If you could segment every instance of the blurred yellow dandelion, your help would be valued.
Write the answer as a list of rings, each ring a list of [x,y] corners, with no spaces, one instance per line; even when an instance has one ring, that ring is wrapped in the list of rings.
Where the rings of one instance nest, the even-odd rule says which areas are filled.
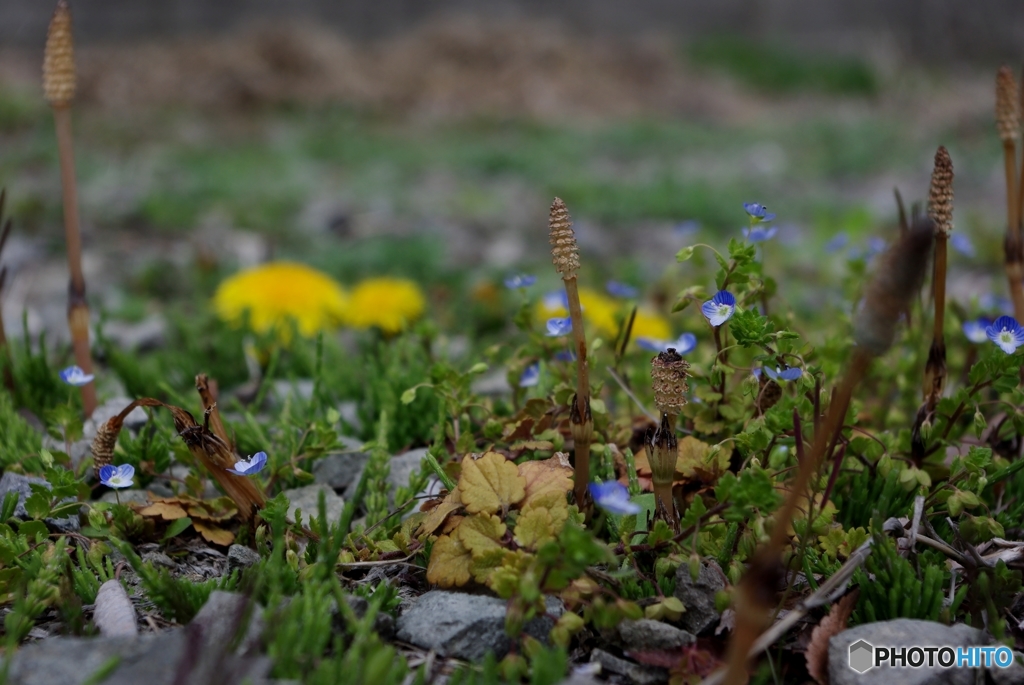
[[[364,280],[355,287],[350,298],[345,320],[348,325],[357,328],[369,328],[376,327],[389,334],[397,333],[422,315],[425,309],[425,299],[417,284],[408,280],[383,277]]]
[[[671,328],[667,319],[661,315],[645,307],[639,307],[633,323],[631,334],[631,339],[635,345],[636,338],[649,338],[655,340],[666,340],[672,337]]]
[[[213,299],[214,308],[221,319],[236,324],[241,323],[247,312],[252,329],[261,333],[276,329],[285,332],[292,321],[302,336],[311,337],[321,330],[339,325],[347,310],[348,297],[341,285],[325,274],[305,265],[288,262],[273,262],[242,271],[224,280],[218,287]]]

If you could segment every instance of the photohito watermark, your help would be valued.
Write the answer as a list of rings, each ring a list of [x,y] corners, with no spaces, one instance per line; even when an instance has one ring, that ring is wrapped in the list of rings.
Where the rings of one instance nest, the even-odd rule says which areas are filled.
[[[985,667],[1008,668],[1014,661],[1013,651],[1007,646],[929,646],[889,647],[873,645],[864,640],[858,640],[849,646],[849,667],[860,674],[876,667],[887,666],[891,668],[958,668],[963,667],[974,668]]]

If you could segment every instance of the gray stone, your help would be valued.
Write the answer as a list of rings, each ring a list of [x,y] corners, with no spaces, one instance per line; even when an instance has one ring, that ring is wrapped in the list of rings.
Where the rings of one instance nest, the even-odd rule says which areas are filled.
[[[476,394],[490,396],[498,396],[511,394],[513,389],[509,384],[507,377],[508,371],[504,367],[499,367],[489,371],[478,377],[472,382],[471,387],[472,392]]]
[[[119,414],[135,400],[125,397],[116,397],[108,400],[96,408],[90,419],[94,426],[100,426],[113,417]],[[144,426],[148,420],[148,416],[142,407],[136,407],[124,418],[123,427],[134,431]],[[91,434],[95,436],[95,427]],[[86,433],[86,437],[91,437]]]
[[[346,490],[361,472],[369,458],[369,454],[355,450],[331,454],[317,461],[314,465],[312,471],[316,482],[328,485],[336,491],[341,492]]]
[[[422,466],[423,459],[427,452],[427,448],[419,448],[391,457],[388,481],[392,489],[391,500],[393,500],[393,491],[400,487],[407,487],[411,476],[418,471]],[[354,495],[366,463],[354,475],[344,492],[345,498],[350,498]]]
[[[338,523],[345,503],[343,498],[337,495],[333,489],[326,485],[315,483],[304,487],[283,491],[290,504],[288,514],[288,519],[294,522],[296,509],[301,510],[304,522],[319,515],[318,500],[320,491],[324,493],[328,523]]]
[[[693,634],[660,621],[645,619],[638,620],[623,620],[618,626],[618,633],[625,649],[637,651],[648,650],[676,650],[685,645],[694,643],[696,638]]]
[[[685,610],[679,622],[685,630],[697,635],[712,627],[721,616],[715,607],[715,594],[725,588],[724,577],[716,562],[704,561],[701,565],[696,582],[692,577],[688,565],[682,565],[677,569],[675,596],[683,603]]]
[[[374,619],[374,630],[384,639],[390,639],[394,637],[395,631],[395,622],[393,617],[385,611],[379,611]],[[348,594],[344,596],[344,600],[358,619],[362,619],[366,614],[369,608],[369,601],[361,596]],[[335,627],[340,633],[346,630],[344,615],[338,610],[336,602],[332,598],[332,616]]]
[[[141,557],[143,561],[148,562],[155,567],[161,566],[175,571],[179,565],[164,553],[158,550],[155,550],[144,553]]]
[[[363,430],[362,422],[359,416],[358,407],[358,403],[352,400],[339,403],[337,408],[342,422],[351,428],[357,434]]]
[[[434,650],[443,656],[478,661],[491,651],[500,659],[512,648],[512,642],[505,632],[506,602],[496,597],[435,590],[423,595],[399,617],[397,635],[399,639],[426,649]],[[526,624],[525,631],[536,639],[545,642],[557,616],[564,610],[556,598],[548,597],[546,601],[548,615],[536,617]]]
[[[255,551],[243,545],[237,544],[232,544],[229,548],[227,556],[229,572],[237,570],[243,570],[252,566],[260,561],[260,555]]]
[[[601,649],[594,649],[591,654],[590,660],[601,665],[602,670],[627,677],[634,685],[657,685],[668,682],[668,671],[663,668],[640,664],[617,657]]]
[[[202,640],[210,649],[224,650],[237,640],[238,647],[236,651],[239,655],[252,654],[258,650],[265,625],[262,609],[246,596],[238,593],[219,591],[213,591],[204,605],[190,623],[190,627],[197,627],[201,630]]]
[[[138,634],[138,630],[135,611],[124,588],[118,580],[112,579],[105,582],[100,586],[95,602],[94,621],[100,632],[105,637],[131,637]]]
[[[983,631],[960,624],[950,626],[928,621],[908,619],[897,619],[888,621],[865,624],[846,630],[830,639],[829,648],[829,676],[831,685],[879,685],[898,682],[902,685],[969,685],[975,682],[978,669],[929,667],[911,668],[891,668],[887,666],[873,667],[873,648],[877,646],[892,647],[927,646],[960,646],[989,644]],[[854,670],[866,668],[864,673]],[[851,647],[853,652],[851,663]]]
[[[115,321],[107,321],[103,328],[103,336],[122,349],[139,352],[147,351],[163,347],[166,341],[167,327],[167,322],[165,318],[157,313],[137,322]]]
[[[22,475],[7,471],[0,480],[0,503],[6,497],[9,492],[17,492],[19,497],[13,516],[19,519],[29,519],[25,505],[25,501],[32,493],[30,485],[35,484],[51,488],[50,484],[43,478]],[[47,526],[56,533],[77,532],[80,528],[80,522],[78,516],[70,516],[59,519],[48,518],[44,520]],[[70,497],[64,499],[59,503],[63,504],[76,501]]]
[[[247,678],[257,683],[269,675],[271,662],[267,657],[238,656],[209,648],[196,638],[197,633],[179,629],[156,634],[142,635],[137,637],[95,638],[55,637],[23,646],[12,657],[7,681],[8,685],[82,685],[87,682],[97,682],[96,676],[116,660],[114,670],[99,681],[106,685],[171,685],[178,682],[217,682],[226,685],[239,685]]]
[[[268,393],[268,398],[275,404],[272,406],[282,406],[288,399],[297,398],[303,401],[309,401],[312,397],[315,382],[311,379],[299,379],[292,381],[285,379],[280,379],[273,381],[272,392]]]

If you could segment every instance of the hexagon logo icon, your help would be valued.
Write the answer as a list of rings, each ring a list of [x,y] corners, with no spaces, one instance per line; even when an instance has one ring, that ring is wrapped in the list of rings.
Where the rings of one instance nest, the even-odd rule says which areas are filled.
[[[850,668],[857,672],[862,674],[873,667],[873,646],[862,639],[852,643],[849,647],[849,664]]]

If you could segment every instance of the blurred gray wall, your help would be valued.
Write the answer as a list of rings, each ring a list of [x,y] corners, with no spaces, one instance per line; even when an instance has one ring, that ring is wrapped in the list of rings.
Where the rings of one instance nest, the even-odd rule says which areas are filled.
[[[801,47],[863,53],[877,48],[876,41],[908,58],[924,62],[989,61],[1019,62],[1024,54],[1024,0],[448,0],[71,0],[76,26],[76,38],[80,43],[115,42],[160,36],[224,32],[249,21],[279,18],[308,19],[324,22],[357,39],[390,35],[444,14],[473,14],[492,18],[531,17],[554,19],[566,26],[591,34],[669,31],[685,39],[721,31],[752,38],[792,42]],[[0,0],[0,45],[39,46],[55,0]]]

